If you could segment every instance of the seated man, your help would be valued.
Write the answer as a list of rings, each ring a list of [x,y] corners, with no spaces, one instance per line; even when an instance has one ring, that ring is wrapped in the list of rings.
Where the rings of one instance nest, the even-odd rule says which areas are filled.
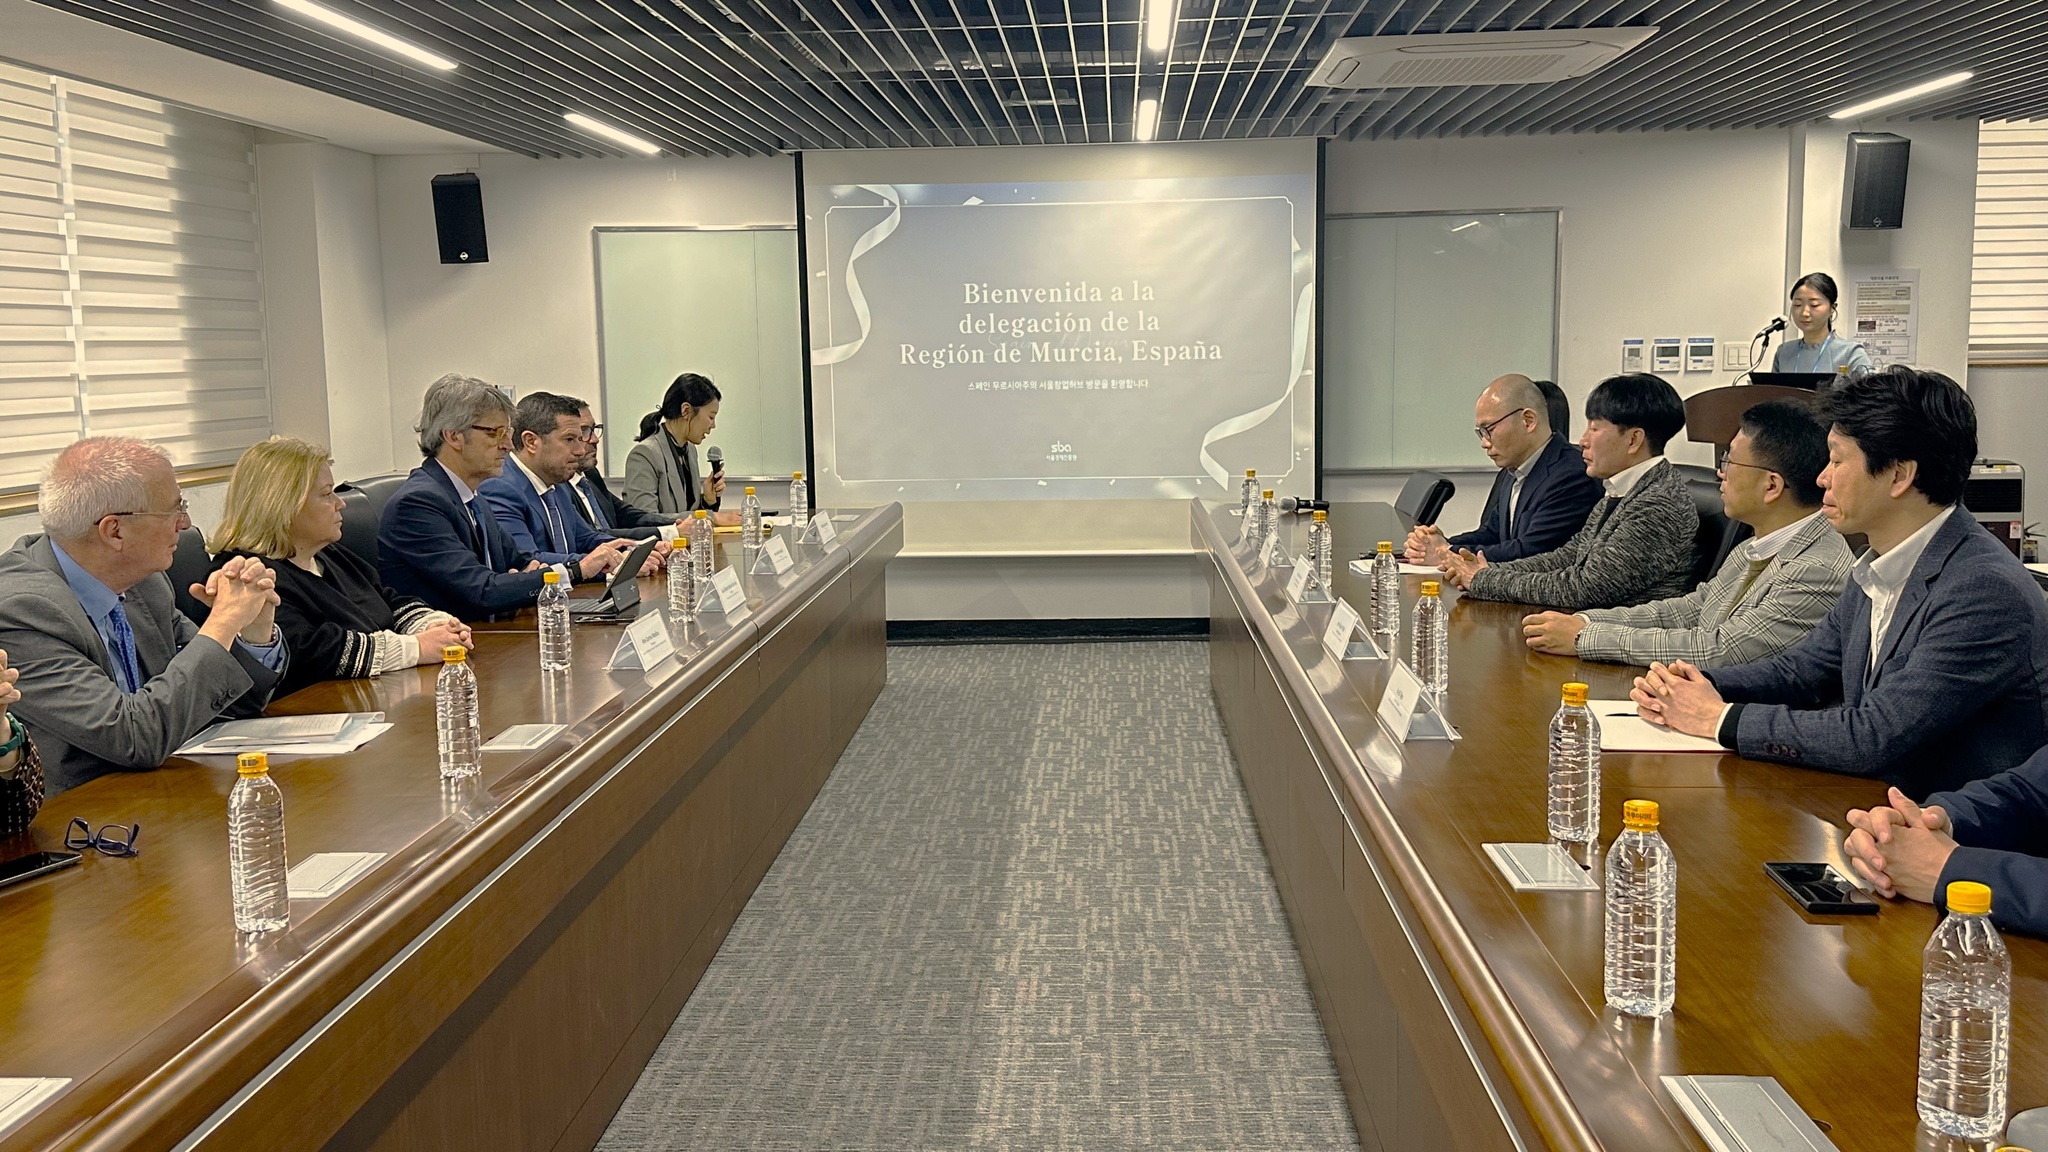
[[[219,718],[253,716],[266,705],[285,668],[286,653],[274,623],[274,579],[264,564],[250,557],[232,560],[189,591],[211,610],[205,625],[197,626],[176,608],[168,578],[181,530],[191,525],[171,462],[164,450],[140,440],[107,436],[78,440],[52,461],[38,495],[44,534],[24,537],[0,559],[0,643],[18,670],[22,699],[12,709],[39,743],[49,789],[53,794],[112,771],[155,770],[186,741]]]
[[[1446,554],[1439,564],[1454,583],[1477,598],[1552,606],[1569,611],[1639,604],[1684,593],[1690,588],[1699,512],[1681,477],[1661,455],[1668,440],[1684,426],[1683,404],[1670,384],[1651,374],[1624,374],[1604,380],[1587,398],[1587,426],[1579,444],[1587,473],[1602,482],[1605,493],[1570,540],[1549,552],[1497,564],[1488,556],[1457,552]]]
[[[379,566],[385,584],[398,593],[463,619],[512,611],[533,603],[543,583],[543,564],[515,545],[476,490],[487,480],[502,473],[508,452],[513,405],[502,389],[471,377],[450,373],[428,387],[416,431],[425,460],[392,495],[381,514],[378,539]],[[553,564],[566,582],[602,576],[619,562],[620,551],[603,547],[584,556],[577,565]]]
[[[645,511],[620,499],[611,492],[603,477],[603,459],[601,441],[603,426],[597,423],[590,408],[586,404],[579,412],[579,422],[583,428],[589,451],[580,470],[570,481],[569,490],[580,515],[591,526],[633,539],[645,539],[662,533],[662,529],[679,523]]]
[[[538,391],[521,399],[514,410],[512,427],[516,448],[500,473],[477,487],[516,548],[546,564],[562,564],[578,570],[586,557],[609,553],[593,577],[616,568],[623,552],[630,550],[634,542],[613,532],[592,527],[582,520],[568,491],[568,480],[580,470],[589,449],[578,414],[585,406],[579,400]]]
[[[1591,610],[1574,615],[1547,611],[1524,618],[1524,636],[1530,648],[1554,654],[1641,664],[1683,659],[1706,669],[1761,659],[1782,652],[1805,637],[1838,600],[1854,559],[1845,541],[1820,511],[1819,473],[1827,464],[1826,432],[1805,405],[1770,401],[1748,409],[1721,469],[1721,493],[1727,517],[1750,526],[1756,535],[1733,550],[1716,574],[1688,595],[1632,607]]]
[[[1478,529],[1447,540],[1435,526],[1417,526],[1406,539],[1406,558],[1413,563],[1440,564],[1451,549],[1477,549],[1490,563],[1518,559],[1558,549],[1580,528],[1601,493],[1599,482],[1587,474],[1583,461],[1570,445],[1554,436],[1549,404],[1543,392],[1524,375],[1506,375],[1491,382],[1475,403],[1475,431],[1485,452],[1498,468]]]
[[[1977,449],[1972,401],[1956,383],[1941,374],[1896,367],[1839,384],[1823,399],[1823,419],[1830,424],[1828,468],[1820,476],[1824,510],[1839,532],[1867,534],[1872,549],[1852,568],[1852,582],[1810,636],[1779,656],[1704,673],[1688,662],[1653,664],[1631,693],[1645,718],[1721,743],[1743,755],[1887,780],[1917,798],[2011,769],[2048,741],[2048,603],[2018,559],[1957,505]]]
[[[2014,769],[1929,797],[1925,807],[1916,805],[1895,787],[1888,792],[1889,806],[1849,811],[1847,821],[1853,830],[1843,844],[1852,868],[1886,897],[1904,897],[1944,908],[1948,884],[1962,879],[1985,884],[1993,893],[1991,917],[2001,929],[2048,938],[2048,750],[2043,750]]]

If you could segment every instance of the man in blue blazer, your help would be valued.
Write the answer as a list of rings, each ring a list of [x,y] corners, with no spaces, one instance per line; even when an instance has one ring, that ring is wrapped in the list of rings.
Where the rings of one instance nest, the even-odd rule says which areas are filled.
[[[1820,476],[1825,514],[1843,534],[1865,533],[1871,545],[1835,606],[1807,638],[1777,657],[1703,673],[1687,663],[1653,664],[1631,693],[1645,718],[1719,742],[1747,756],[1885,779],[1913,798],[1959,787],[2013,768],[2048,742],[2048,603],[2018,560],[1959,504],[1977,444],[1973,404],[1955,381],[1936,373],[1896,367],[1837,385],[1823,402],[1831,462]]]
[[[1901,896],[1945,908],[1947,885],[1958,880],[1981,882],[1993,891],[1991,918],[2002,929],[2048,938],[2048,832],[2048,748],[2014,769],[1928,798],[1926,807],[1916,805],[1895,787],[1889,791],[1889,804],[1847,813],[1847,822],[1853,830],[1843,844],[1851,866],[1886,897]]]
[[[381,515],[378,538],[379,566],[384,582],[395,591],[466,619],[514,611],[533,603],[543,583],[543,564],[512,541],[477,490],[488,479],[502,473],[509,450],[513,404],[501,388],[471,377],[449,373],[428,388],[416,430],[425,460],[392,495]],[[580,566],[554,565],[566,581],[601,570],[604,560],[586,557]]]
[[[1417,526],[1406,539],[1407,560],[1437,566],[1450,549],[1475,550],[1491,562],[1519,559],[1555,550],[1577,533],[1603,492],[1600,482],[1588,474],[1579,450],[1554,434],[1546,395],[1528,377],[1516,374],[1497,378],[1482,392],[1475,406],[1475,431],[1485,452],[1498,468],[1478,529],[1448,539],[1434,526]]]
[[[577,510],[566,482],[579,471],[590,449],[580,422],[581,401],[547,392],[533,392],[522,398],[515,408],[512,425],[515,448],[500,474],[483,482],[478,490],[515,546],[545,564],[566,564],[588,580],[611,572],[635,542],[618,533],[589,526]]]

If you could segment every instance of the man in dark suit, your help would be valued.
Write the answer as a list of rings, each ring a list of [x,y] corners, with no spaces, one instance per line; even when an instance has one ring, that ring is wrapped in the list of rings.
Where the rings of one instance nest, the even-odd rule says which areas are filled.
[[[1485,453],[1499,468],[1477,530],[1447,539],[1435,526],[1417,526],[1406,540],[1406,556],[1411,563],[1439,565],[1452,549],[1473,550],[1494,563],[1555,551],[1578,532],[1602,494],[1601,482],[1588,474],[1579,452],[1553,434],[1548,401],[1528,376],[1509,375],[1496,379],[1483,391],[1475,405],[1475,432]]]
[[[533,603],[543,583],[544,566],[529,553],[517,547],[477,490],[485,481],[502,473],[510,447],[512,401],[500,388],[475,378],[449,373],[428,388],[416,430],[425,460],[394,493],[381,514],[378,539],[379,567],[386,585],[398,592],[465,619],[512,611]],[[601,574],[607,561],[616,566],[617,552],[597,552],[584,557],[579,565],[551,564],[567,583]]]
[[[2048,749],[2043,749],[2016,769],[1928,797],[1926,807],[1917,806],[1897,788],[1889,790],[1889,804],[1846,814],[1852,830],[1843,845],[1851,866],[1886,897],[1901,896],[1944,908],[1947,885],[1958,880],[1984,883],[1993,893],[1991,916],[1999,928],[2048,938]]]
[[[546,564],[560,563],[575,568],[588,579],[610,572],[634,542],[613,532],[596,528],[582,521],[568,492],[568,480],[580,470],[589,448],[577,415],[584,406],[579,400],[546,392],[533,392],[520,399],[512,416],[515,448],[500,474],[484,481],[478,489],[517,548]],[[599,557],[594,565],[582,564],[587,557]]]
[[[1897,367],[1838,384],[1823,400],[1830,460],[1820,477],[1825,514],[1843,534],[1865,533],[1871,545],[1834,608],[1806,639],[1777,657],[1702,673],[1688,663],[1652,664],[1632,693],[1646,719],[1720,742],[1744,755],[1888,780],[1914,798],[2010,770],[2048,742],[2048,603],[2018,560],[1958,505],[1976,449],[1975,411],[1965,391],[1941,374]]]
[[[610,490],[602,475],[603,460],[601,438],[603,427],[596,422],[588,405],[580,409],[579,418],[589,450],[581,470],[569,481],[569,492],[582,519],[593,527],[608,530],[625,537],[642,540],[662,534],[662,529],[677,523],[618,499]]]

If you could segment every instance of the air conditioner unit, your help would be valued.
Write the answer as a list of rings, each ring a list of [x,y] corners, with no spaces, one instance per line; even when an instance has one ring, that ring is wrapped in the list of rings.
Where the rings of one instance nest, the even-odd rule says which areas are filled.
[[[1308,79],[1308,85],[1348,89],[1364,89],[1548,83],[1585,75],[1602,67],[1655,34],[1657,27],[1353,37],[1336,40]]]

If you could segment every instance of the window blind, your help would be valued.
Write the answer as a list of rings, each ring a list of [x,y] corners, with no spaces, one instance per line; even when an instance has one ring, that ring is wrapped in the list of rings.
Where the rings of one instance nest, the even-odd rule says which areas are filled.
[[[232,462],[246,446],[270,434],[270,417],[259,280],[253,129],[133,95],[0,65],[0,383],[0,491],[32,487],[48,458],[79,435],[114,433],[144,437],[164,446],[180,466]]]
[[[1970,329],[1971,356],[1974,362],[2048,359],[2048,121],[1983,123],[1980,130]]]

